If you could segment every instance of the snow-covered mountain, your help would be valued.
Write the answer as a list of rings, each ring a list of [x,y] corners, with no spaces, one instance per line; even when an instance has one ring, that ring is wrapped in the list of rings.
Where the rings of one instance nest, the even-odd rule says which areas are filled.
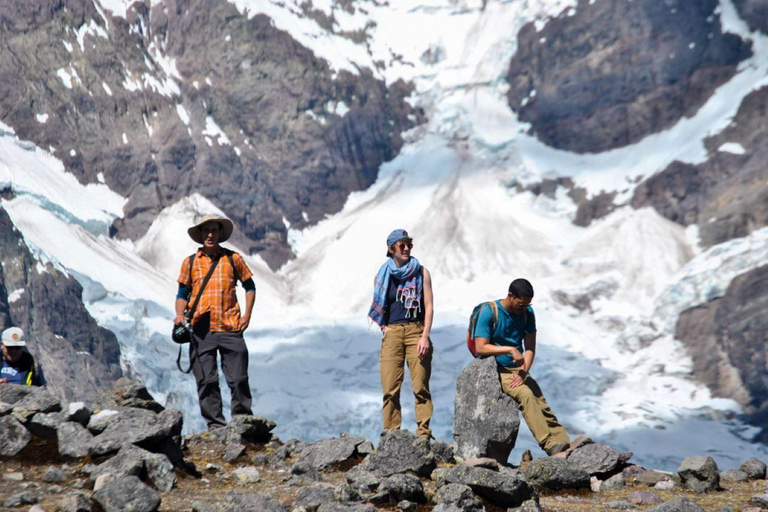
[[[720,0],[707,22],[751,47],[705,95],[700,87],[700,106],[678,113],[678,119],[601,153],[577,153],[542,143],[535,124],[522,122],[509,103],[509,65],[518,50],[518,34],[526,26],[542,31],[550,20],[581,16],[596,1],[409,0],[334,2],[232,0],[238,12],[251,20],[264,16],[337,74],[369,75],[391,88],[400,80],[414,84],[407,102],[425,118],[403,133],[399,154],[380,166],[373,185],[348,195],[340,212],[298,221],[282,218],[293,257],[277,269],[248,246],[238,247],[257,276],[256,316],[246,337],[251,353],[251,375],[256,411],[277,421],[280,438],[318,439],[345,431],[375,440],[380,430],[379,333],[366,322],[373,276],[381,263],[387,233],[396,227],[406,228],[415,240],[414,254],[434,275],[435,307],[433,391],[435,436],[450,440],[455,379],[470,359],[463,342],[468,316],[475,303],[504,296],[510,280],[526,276],[534,284],[539,340],[535,373],[556,413],[572,434],[584,434],[635,454],[634,461],[651,466],[675,470],[683,455],[708,454],[723,468],[733,467],[753,456],[768,456],[766,446],[750,442],[759,430],[742,420],[740,403],[715,396],[695,377],[692,356],[675,336],[680,314],[724,295],[730,283],[768,261],[768,229],[755,222],[744,235],[702,245],[700,223],[672,218],[654,204],[633,208],[636,189],[674,164],[705,165],[719,153],[745,152],[737,139],[712,150],[709,139],[727,131],[745,99],[768,84],[768,36],[750,29],[730,0]],[[185,231],[201,213],[224,212],[200,181],[190,194],[162,208],[141,236],[117,240],[109,231],[124,215],[129,198],[109,187],[111,178],[88,184],[79,181],[53,151],[19,136],[15,127],[0,124],[0,187],[9,191],[2,203],[36,257],[75,277],[84,288],[83,299],[92,316],[119,339],[124,372],[141,377],[161,403],[184,410],[186,430],[202,429],[193,379],[175,370],[176,347],[169,338],[176,279],[182,259],[196,248]],[[141,5],[153,16],[170,7],[157,0],[140,4],[122,0],[101,0],[94,2],[100,21],[83,32],[83,41],[103,37],[97,27],[124,24]],[[222,151],[241,157],[237,144],[220,144],[238,136],[215,123],[215,113],[193,138],[215,138]],[[170,67],[153,72],[182,86],[168,94],[194,104],[192,79]],[[582,226],[573,223],[579,208],[609,192],[609,207]],[[403,392],[404,427],[414,426],[412,399]],[[327,119],[346,118],[348,106],[336,101]],[[511,457],[536,444],[526,431]],[[171,52],[170,45],[151,47],[156,62]],[[320,125],[330,122],[313,110],[307,116]],[[551,91],[530,90],[528,102]],[[246,188],[232,191],[246,198],[253,192]]]

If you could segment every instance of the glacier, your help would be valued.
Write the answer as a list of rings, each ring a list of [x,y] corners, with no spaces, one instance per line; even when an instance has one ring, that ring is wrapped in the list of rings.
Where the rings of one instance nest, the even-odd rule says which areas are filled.
[[[245,255],[258,283],[254,317],[247,335],[255,412],[277,421],[277,435],[310,441],[347,432],[376,440],[380,432],[379,333],[366,320],[373,276],[382,262],[385,234],[400,226],[414,236],[414,254],[433,273],[435,301],[433,392],[435,411],[432,425],[436,437],[451,440],[455,379],[471,358],[464,345],[467,317],[475,303],[504,296],[512,278],[525,276],[534,284],[540,343],[533,372],[572,437],[583,434],[634,454],[636,464],[672,471],[686,455],[711,455],[724,470],[753,457],[768,458],[768,448],[749,442],[756,430],[740,421],[736,402],[716,398],[692,378],[692,362],[673,335],[678,313],[721,295],[733,278],[763,263],[768,255],[768,228],[702,252],[694,228],[682,228],[649,209],[620,208],[585,229],[571,224],[576,205],[562,192],[552,198],[519,191],[518,186],[554,176],[569,176],[592,193],[618,189],[618,200],[629,198],[636,176],[651,176],[673,160],[696,161],[704,158],[702,138],[725,127],[744,97],[768,75],[768,48],[764,36],[748,33],[728,0],[721,0],[724,27],[754,41],[754,56],[692,117],[628,147],[596,155],[577,155],[548,148],[530,136],[506,104],[504,78],[520,26],[531,20],[543,21],[577,2],[550,0],[524,2],[440,1],[394,1],[369,5],[366,16],[346,16],[334,10],[340,30],[353,30],[373,19],[368,49],[326,32],[301,14],[297,2],[232,1],[249,15],[262,12],[340,70],[383,60],[389,64],[378,72],[390,83],[401,77],[416,84],[411,101],[426,111],[429,122],[404,134],[406,143],[399,156],[382,166],[374,186],[350,196],[342,211],[305,230],[289,232],[296,258],[274,272],[256,255]],[[17,138],[12,129],[0,125],[0,186],[12,188],[15,197],[1,201],[36,256],[75,276],[83,286],[85,306],[98,322],[118,335],[125,374],[140,377],[161,403],[184,411],[186,432],[203,430],[194,382],[175,368],[176,347],[169,338],[176,279],[183,258],[196,249],[185,230],[202,213],[222,213],[204,195],[193,195],[162,212],[145,235],[135,242],[110,239],[106,230],[120,215],[125,200],[103,185],[80,185],[54,156]],[[402,395],[404,428],[416,427],[407,376]],[[511,461],[537,444],[523,425]],[[121,0],[104,0],[101,6],[117,15],[128,5]],[[589,301],[581,311],[556,299],[564,295]]]

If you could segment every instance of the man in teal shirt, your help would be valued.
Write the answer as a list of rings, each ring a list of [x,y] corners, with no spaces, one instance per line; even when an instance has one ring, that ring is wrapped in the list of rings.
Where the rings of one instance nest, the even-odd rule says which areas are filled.
[[[534,360],[536,344],[536,320],[531,304],[534,294],[532,284],[525,279],[516,279],[510,284],[507,297],[484,306],[478,316],[474,336],[478,356],[495,356],[503,391],[517,402],[529,428],[542,449],[550,456],[570,448],[570,440],[565,430],[552,412],[538,385],[529,372]]]

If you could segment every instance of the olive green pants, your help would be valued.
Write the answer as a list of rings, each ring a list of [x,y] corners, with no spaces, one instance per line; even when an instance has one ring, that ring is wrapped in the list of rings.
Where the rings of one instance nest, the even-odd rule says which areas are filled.
[[[422,322],[411,322],[404,324],[393,324],[383,336],[380,354],[380,371],[383,394],[383,428],[388,431],[401,428],[401,413],[400,392],[404,377],[404,365],[407,361],[415,402],[415,415],[417,423],[417,436],[426,437],[432,435],[429,426],[433,408],[429,384],[431,372],[432,346],[424,359],[418,359],[417,346],[423,332],[424,327]]]
[[[559,443],[571,443],[565,430],[551,410],[540,388],[534,379],[528,374],[523,383],[515,387],[510,386],[512,377],[519,372],[520,368],[510,368],[498,366],[498,370],[503,391],[517,402],[525,420],[531,432],[541,448],[546,451]]]

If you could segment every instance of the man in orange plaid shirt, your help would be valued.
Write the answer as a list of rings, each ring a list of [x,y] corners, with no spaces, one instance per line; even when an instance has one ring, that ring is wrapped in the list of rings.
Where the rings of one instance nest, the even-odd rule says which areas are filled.
[[[218,260],[214,271],[205,287],[191,319],[193,340],[190,349],[190,361],[197,383],[201,413],[210,430],[227,425],[222,411],[222,404],[217,361],[217,352],[221,354],[221,366],[231,392],[231,415],[252,415],[252,397],[248,380],[248,351],[243,338],[243,332],[248,328],[255,299],[255,286],[251,272],[241,255],[219,246],[231,236],[234,226],[229,219],[208,214],[195,225],[188,229],[189,236],[196,242],[202,245],[195,254],[184,260],[178,280],[179,288],[175,305],[176,316],[173,323],[180,325],[187,321],[185,312],[196,300],[206,276],[214,263]],[[238,279],[242,281],[246,294],[245,314],[241,314],[236,295],[236,284]]]

